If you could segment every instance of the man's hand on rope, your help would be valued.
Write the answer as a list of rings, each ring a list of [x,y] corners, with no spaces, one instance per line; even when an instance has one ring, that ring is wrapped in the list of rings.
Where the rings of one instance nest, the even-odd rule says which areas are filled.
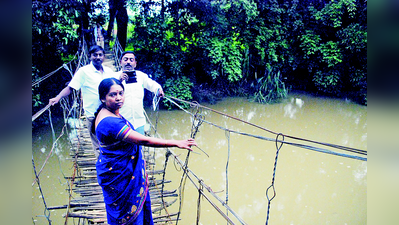
[[[68,96],[72,91],[72,88],[68,86],[66,86],[56,97],[49,99],[49,104],[53,106],[53,105],[58,103],[59,102],[61,98]]]
[[[165,95],[162,88],[159,88],[157,91],[157,97],[164,97]]]
[[[60,99],[61,98],[55,97],[50,99],[49,100],[49,104],[52,106],[58,103]]]

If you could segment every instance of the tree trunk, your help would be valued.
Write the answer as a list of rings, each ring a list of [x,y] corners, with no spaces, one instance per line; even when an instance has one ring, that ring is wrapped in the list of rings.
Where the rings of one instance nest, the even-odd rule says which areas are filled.
[[[92,42],[92,36],[93,34],[89,32],[90,26],[89,28],[90,22],[89,14],[91,11],[91,3],[96,1],[94,0],[84,0],[86,1],[82,1],[82,3],[77,10],[79,10],[81,11],[81,15],[78,19],[79,22],[77,23],[80,25],[78,29],[78,33],[82,35],[83,35],[87,45],[88,46],[90,47],[93,43]]]
[[[109,13],[110,17],[108,26],[107,31],[107,39],[110,40],[111,40],[114,26],[115,17],[117,12],[116,7],[115,0],[109,0],[108,5],[109,3]]]
[[[122,48],[122,50],[125,50],[126,44],[127,34],[128,18],[126,6],[126,0],[119,0],[117,6],[117,10],[116,19],[118,28],[117,35],[117,36]]]
[[[107,31],[108,40],[111,40],[114,27],[114,22],[116,17],[117,27],[117,37],[122,48],[122,50],[124,50],[126,46],[127,32],[128,18],[126,6],[126,0],[109,0],[108,5],[109,3],[109,10],[110,18]]]

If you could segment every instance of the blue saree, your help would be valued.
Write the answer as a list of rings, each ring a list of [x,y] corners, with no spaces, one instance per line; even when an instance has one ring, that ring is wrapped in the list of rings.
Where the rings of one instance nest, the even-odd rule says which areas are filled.
[[[100,144],[100,154],[96,164],[98,183],[102,187],[107,216],[108,224],[112,225],[115,224],[153,224],[148,186],[148,177],[145,170],[145,162],[142,155],[141,146],[129,143],[123,141],[134,129],[132,125],[124,118],[112,117],[106,117],[99,122],[96,129],[96,134]]]

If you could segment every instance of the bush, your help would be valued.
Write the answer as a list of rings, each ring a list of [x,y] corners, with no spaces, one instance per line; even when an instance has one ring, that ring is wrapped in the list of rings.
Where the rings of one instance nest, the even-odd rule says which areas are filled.
[[[280,71],[274,74],[271,70],[267,70],[269,71],[263,77],[259,78],[256,82],[256,84],[252,84],[252,87],[256,88],[252,98],[253,101],[261,103],[275,103],[287,97],[288,91],[283,81],[281,81],[280,76]]]
[[[181,77],[174,78],[174,77],[167,79],[164,85],[164,91],[166,96],[170,96],[176,98],[187,101],[189,101],[193,99],[191,90],[193,86],[193,84],[190,80],[190,79],[184,76],[179,76]],[[164,104],[169,110],[173,108],[173,104],[168,101],[166,99],[162,101]],[[183,108],[185,108],[185,109],[189,108],[189,104],[185,103],[182,103]]]

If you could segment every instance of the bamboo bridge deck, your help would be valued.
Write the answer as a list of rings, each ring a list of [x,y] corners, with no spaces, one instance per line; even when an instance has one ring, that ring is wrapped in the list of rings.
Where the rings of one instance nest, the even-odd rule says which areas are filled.
[[[77,128],[77,136],[72,141],[72,148],[70,152],[72,159],[76,165],[77,170],[74,177],[65,177],[73,183],[72,190],[73,194],[69,206],[67,205],[52,207],[49,209],[57,209],[70,207],[69,208],[67,217],[83,218],[87,219],[89,224],[106,224],[106,217],[105,204],[103,200],[102,190],[97,181],[96,170],[95,166],[96,160],[92,146],[89,133],[86,127],[85,118],[81,118],[80,121],[82,125]],[[163,170],[157,171],[153,170],[155,164],[154,159],[147,147],[143,148],[144,156],[146,162],[150,185],[149,189],[151,198],[151,203],[153,214],[154,224],[162,224],[172,220],[176,220],[177,213],[166,215],[160,215],[163,209],[171,205],[177,201],[177,195],[176,190],[169,191],[163,190],[163,199],[160,187],[164,181],[165,184],[171,182],[162,180]],[[159,177],[162,179],[157,179]]]
[[[102,194],[102,190],[97,181],[96,168],[96,158],[92,146],[90,137],[84,117],[79,118],[79,125],[76,129],[77,135],[71,141],[72,145],[70,153],[71,159],[74,163],[75,171],[71,177],[65,177],[71,185],[69,204],[58,206],[48,207],[49,210],[62,209],[67,209],[67,213],[63,215],[66,219],[66,225],[68,218],[77,218],[87,220],[89,224],[107,224],[105,205]],[[167,208],[176,202],[178,197],[177,190],[168,191],[166,190],[161,190],[162,184],[172,182],[163,180],[164,170],[154,171],[155,162],[154,157],[150,152],[148,147],[143,147],[143,154],[146,161],[146,170],[149,177],[149,187],[154,224],[164,224],[170,221],[176,221],[178,213],[168,213]],[[115,71],[117,70],[115,62],[115,57],[111,49],[105,49],[105,56],[103,64]],[[167,213],[167,215],[162,215],[162,213]]]

